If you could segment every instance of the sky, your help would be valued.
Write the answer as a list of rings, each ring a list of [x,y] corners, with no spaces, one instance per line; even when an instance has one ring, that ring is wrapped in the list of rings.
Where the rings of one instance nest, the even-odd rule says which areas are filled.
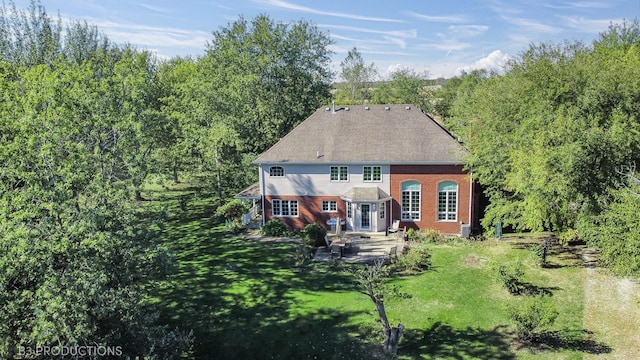
[[[249,20],[264,13],[278,22],[308,21],[329,34],[334,43],[330,46],[333,53],[331,68],[337,72],[348,51],[356,47],[367,64],[374,63],[382,80],[398,69],[412,69],[419,73],[427,72],[430,78],[458,76],[461,72],[482,68],[500,71],[508,60],[518,56],[533,43],[579,41],[589,44],[612,23],[620,23],[624,20],[633,21],[640,17],[640,0],[561,1],[541,0],[486,0],[482,1],[434,0],[330,0],[314,1],[292,0],[134,0],[40,0],[49,14],[55,16],[59,13],[63,21],[84,20],[95,25],[115,43],[131,43],[139,48],[155,52],[161,60],[177,56],[199,56],[204,54],[207,41],[212,38],[212,32],[228,26],[241,16]],[[30,0],[13,0],[19,8],[27,8]]]

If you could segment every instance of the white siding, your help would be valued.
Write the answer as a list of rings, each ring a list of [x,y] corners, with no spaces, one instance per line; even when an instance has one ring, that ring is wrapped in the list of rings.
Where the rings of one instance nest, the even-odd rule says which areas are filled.
[[[269,174],[269,169],[272,165],[260,164],[261,178],[264,182],[264,195],[288,195],[311,196],[340,196],[354,186],[365,186],[378,187],[390,195],[390,165],[381,165],[382,177],[382,182],[363,182],[363,170],[364,164],[348,164],[349,181],[345,182],[334,182],[330,181],[330,166],[340,166],[345,164],[319,164],[307,165],[285,164],[276,164],[283,167],[285,175],[284,177],[271,177]],[[377,166],[376,164],[366,164]]]

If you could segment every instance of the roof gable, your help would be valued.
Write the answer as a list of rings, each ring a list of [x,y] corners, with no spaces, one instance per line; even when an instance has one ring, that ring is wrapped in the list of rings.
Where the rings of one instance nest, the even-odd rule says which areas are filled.
[[[370,105],[368,106],[353,106],[337,108],[335,112],[329,107],[319,109],[273,146],[258,157],[254,163],[352,163],[356,162],[367,163],[415,163],[461,164],[465,152],[458,142],[434,120],[419,109],[411,105]]]

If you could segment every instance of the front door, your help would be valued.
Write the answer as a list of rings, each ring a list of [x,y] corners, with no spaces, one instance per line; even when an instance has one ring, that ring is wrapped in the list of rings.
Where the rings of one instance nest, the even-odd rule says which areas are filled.
[[[361,220],[360,224],[362,230],[370,230],[371,228],[371,204],[361,204]]]

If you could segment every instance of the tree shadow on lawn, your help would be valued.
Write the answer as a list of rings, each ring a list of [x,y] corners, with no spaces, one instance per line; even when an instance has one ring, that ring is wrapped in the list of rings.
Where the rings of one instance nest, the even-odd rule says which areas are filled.
[[[426,356],[427,358],[448,359],[516,359],[515,355],[511,349],[511,337],[503,332],[504,326],[498,326],[492,330],[470,327],[462,329],[457,329],[441,322],[436,322],[427,330],[414,330],[408,329],[402,339],[399,355],[409,357],[413,359],[421,359]]]
[[[349,275],[343,272],[317,271],[296,272],[291,269],[291,259],[296,243],[247,241],[242,236],[228,234],[223,227],[209,221],[187,220],[179,217],[163,234],[165,243],[175,254],[177,271],[170,280],[161,284],[154,296],[163,323],[187,331],[193,329],[195,340],[193,357],[198,359],[217,358],[300,358],[317,356],[321,358],[332,357],[336,354],[358,354],[371,346],[351,334],[361,333],[348,321],[354,313],[346,314],[339,309],[299,314],[296,308],[298,300],[292,291],[330,291],[334,292],[355,290],[355,285]]]
[[[522,343],[517,346],[518,351],[525,348],[533,352],[537,352],[547,350],[559,351],[564,350],[575,351],[595,355],[612,353],[613,349],[609,346],[593,339],[593,332],[585,329],[579,330],[570,330],[566,329],[564,330],[543,332],[531,341],[526,343]]]

